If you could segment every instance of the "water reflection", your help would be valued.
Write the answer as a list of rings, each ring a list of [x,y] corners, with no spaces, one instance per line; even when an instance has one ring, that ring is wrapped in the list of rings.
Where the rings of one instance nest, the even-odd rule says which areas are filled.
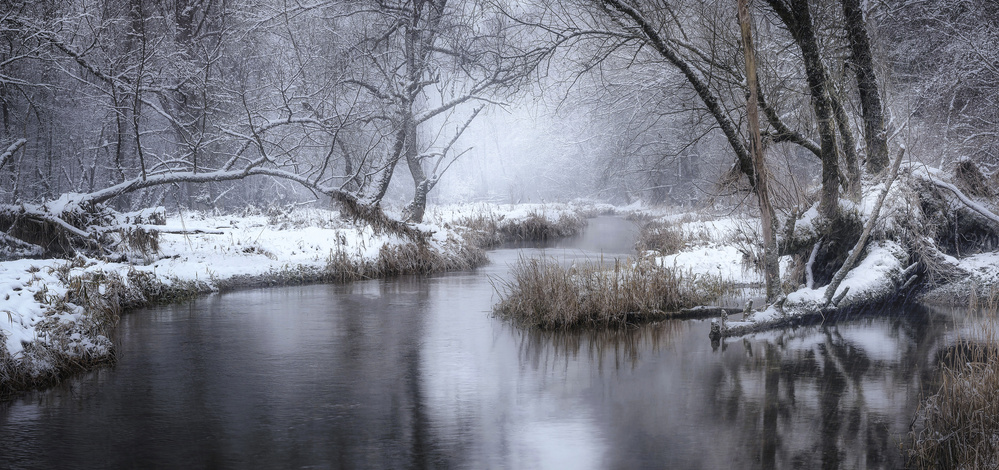
[[[931,385],[935,351],[949,344],[950,318],[916,306],[880,318],[843,319],[836,323],[728,340],[713,352],[707,342],[707,321],[667,322],[642,328],[596,333],[544,333],[510,330],[511,336],[520,343],[522,362],[536,372],[571,377],[572,395],[583,397],[587,408],[596,411],[611,448],[604,464],[616,468],[653,468],[659,466],[686,468],[897,468],[904,465],[898,444],[907,430],[921,396]]]
[[[690,330],[691,323],[680,321],[663,321],[635,327],[592,331],[550,331],[531,329],[526,330],[506,325],[518,343],[522,362],[539,366],[543,364],[556,364],[561,356],[568,360],[583,359],[593,362],[595,367],[602,370],[606,367],[617,369],[623,367],[637,367],[643,352],[659,353],[663,348],[670,348],[674,339]]]
[[[493,264],[474,272],[357,283],[345,286],[312,286],[233,293],[127,315],[119,329],[119,365],[70,380],[62,386],[0,405],[0,468],[245,467],[290,468],[894,468],[902,465],[896,446],[932,376],[935,354],[954,339],[950,317],[914,307],[874,319],[844,318],[835,323],[724,341],[715,350],[707,339],[708,321],[669,321],[637,328],[587,333],[546,333],[516,328],[489,315],[496,294],[490,279],[502,278],[520,254],[516,249],[492,252]],[[600,253],[570,246],[558,256],[599,258]]]

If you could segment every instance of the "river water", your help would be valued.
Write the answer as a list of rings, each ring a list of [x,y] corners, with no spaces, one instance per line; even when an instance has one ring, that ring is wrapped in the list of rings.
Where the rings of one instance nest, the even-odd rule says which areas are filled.
[[[710,344],[707,320],[671,321],[614,332],[556,334],[522,330],[490,315],[498,284],[519,256],[549,255],[572,260],[627,254],[634,239],[634,227],[619,219],[597,218],[582,237],[541,248],[508,248],[490,252],[491,264],[477,270],[431,276],[245,291],[207,297],[188,303],[141,310],[125,316],[118,329],[118,365],[76,377],[59,386],[0,405],[0,468],[466,468],[470,469],[703,468],[896,468],[904,464],[898,449],[924,390],[933,379],[935,353],[952,337],[952,319],[915,306],[867,317]]]

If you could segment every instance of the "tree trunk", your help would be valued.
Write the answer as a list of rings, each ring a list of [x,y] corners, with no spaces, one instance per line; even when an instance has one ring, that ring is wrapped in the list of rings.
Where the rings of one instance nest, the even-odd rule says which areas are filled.
[[[811,96],[820,136],[820,142],[822,166],[822,187],[819,208],[820,213],[830,220],[834,220],[838,212],[839,205],[839,169],[832,109],[827,94],[826,74],[821,59],[817,40],[811,21],[807,0],[795,0],[792,4],[798,19],[797,32],[797,41],[802,52],[806,71],[806,78]]]
[[[394,170],[402,155],[408,138],[405,124],[402,129],[397,131],[391,153],[387,157],[385,166],[376,184],[374,192],[367,203],[373,206],[379,206],[386,193],[394,173]],[[408,116],[403,119],[412,119]]]
[[[432,188],[432,184],[429,180],[425,180],[416,185],[414,197],[411,203],[406,207],[404,217],[406,222],[415,223],[422,223],[426,207],[428,194]]]
[[[856,74],[864,123],[865,139],[867,150],[866,168],[868,173],[875,174],[882,172],[889,164],[889,159],[886,130],[879,91],[874,70],[869,38],[866,31],[860,0],[842,0],[846,29],[852,51],[851,61]]]
[[[775,217],[768,191],[768,177],[760,133],[758,103],[756,64],[751,32],[751,19],[746,0],[738,0],[738,19],[740,26],[745,59],[746,76],[749,92],[747,100],[747,118],[750,135],[750,148],[752,155],[756,182],[755,187],[760,209],[762,230],[767,303],[773,303],[780,295],[780,278],[777,247],[775,235]]]
[[[431,188],[419,156],[419,149],[417,137],[417,128],[415,120],[410,119],[407,133],[411,136],[407,141],[405,151],[405,156],[414,184],[414,197],[406,209],[405,220],[408,222],[421,223],[424,215],[427,199],[427,194]]]
[[[836,131],[833,119],[833,111],[828,94],[827,76],[821,59],[819,46],[809,9],[808,0],[791,0],[786,3],[780,0],[768,0],[768,4],[775,11],[791,33],[801,52],[820,137],[820,158],[822,162],[822,186],[819,205],[819,213],[828,220],[836,220],[839,210],[839,190],[840,180],[839,159],[836,147]]]
[[[859,202],[861,197],[861,175],[854,137],[850,129],[848,117],[840,101],[835,94],[830,93],[830,101],[834,110],[837,125],[841,139],[841,148],[843,152],[844,162],[846,166],[847,183],[845,188],[849,198],[855,202]]]

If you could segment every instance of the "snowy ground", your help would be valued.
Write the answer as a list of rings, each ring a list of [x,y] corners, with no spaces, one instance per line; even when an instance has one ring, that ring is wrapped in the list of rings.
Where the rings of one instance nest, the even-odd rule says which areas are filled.
[[[663,212],[652,208],[638,207],[631,209],[636,213],[679,225],[683,233],[687,234],[688,244],[681,250],[674,254],[656,257],[658,264],[672,268],[682,273],[699,276],[712,276],[727,284],[744,287],[759,286],[764,282],[762,274],[753,268],[750,261],[753,252],[758,251],[753,245],[752,236],[760,230],[758,220],[744,215],[731,215],[714,217],[688,213]]]
[[[69,279],[97,272],[118,274],[126,283],[138,273],[147,273],[166,286],[177,284],[199,285],[201,290],[210,290],[237,276],[263,276],[301,267],[322,268],[336,251],[347,253],[356,260],[376,259],[382,246],[406,242],[395,235],[375,234],[369,227],[357,226],[342,221],[337,213],[326,211],[298,211],[291,216],[277,217],[258,215],[239,217],[187,213],[170,217],[165,226],[156,226],[163,231],[183,231],[189,234],[161,233],[158,251],[144,259],[133,255],[133,263],[78,260],[66,276],[58,276],[58,269],[69,264],[67,260],[19,260],[0,263],[0,296],[4,299],[0,311],[0,334],[6,353],[18,362],[26,346],[34,342],[47,343],[49,339],[41,327],[53,323],[74,324],[85,314],[81,305],[71,305],[68,313],[56,304],[67,299]],[[99,356],[106,353],[106,339],[94,338],[91,342],[96,346],[80,352]],[[441,249],[445,249],[448,231],[438,230],[433,239]]]

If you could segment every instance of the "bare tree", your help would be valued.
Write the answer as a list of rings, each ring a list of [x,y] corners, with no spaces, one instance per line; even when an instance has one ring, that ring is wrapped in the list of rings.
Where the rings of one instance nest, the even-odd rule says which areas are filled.
[[[742,38],[748,89],[747,106],[747,118],[750,136],[750,147],[754,164],[754,174],[756,179],[755,190],[760,208],[763,243],[764,270],[766,289],[766,301],[770,303],[776,301],[780,293],[780,272],[776,239],[776,220],[768,189],[769,179],[761,137],[758,104],[758,96],[755,52],[752,37],[752,23],[747,0],[737,0],[737,14]]]
[[[100,225],[108,221],[106,205],[118,201],[118,207],[158,205],[167,197],[189,200],[192,196],[209,208],[234,195],[260,193],[259,188],[278,188],[282,197],[290,191],[281,181],[292,182],[313,196],[331,200],[352,214],[408,234],[417,232],[386,218],[379,207],[399,162],[406,161],[416,193],[407,210],[407,219],[421,221],[428,194],[463,150],[455,147],[459,137],[486,104],[496,102],[496,93],[515,85],[534,66],[531,57],[506,48],[503,20],[480,4],[419,0],[413,1],[258,5],[210,0],[75,0],[60,6],[19,4],[0,18],[4,33],[22,48],[9,48],[3,63],[3,110],[35,110],[43,129],[24,127],[23,160],[9,163],[15,152],[5,153],[4,164],[17,177],[29,168],[38,174],[23,179],[44,187],[34,194],[51,199],[71,190],[56,207],[12,192],[0,212],[0,229],[18,232],[27,220],[79,239],[99,239]],[[67,131],[64,142],[96,141],[75,151],[56,152],[51,137],[60,121],[27,92],[23,103],[9,99],[11,86],[85,100],[105,117]],[[79,163],[80,173],[66,171],[64,179],[51,178],[64,154],[90,155],[93,164]],[[5,131],[34,121],[22,119],[17,123],[5,122]],[[119,202],[131,195],[137,196],[131,204]]]

